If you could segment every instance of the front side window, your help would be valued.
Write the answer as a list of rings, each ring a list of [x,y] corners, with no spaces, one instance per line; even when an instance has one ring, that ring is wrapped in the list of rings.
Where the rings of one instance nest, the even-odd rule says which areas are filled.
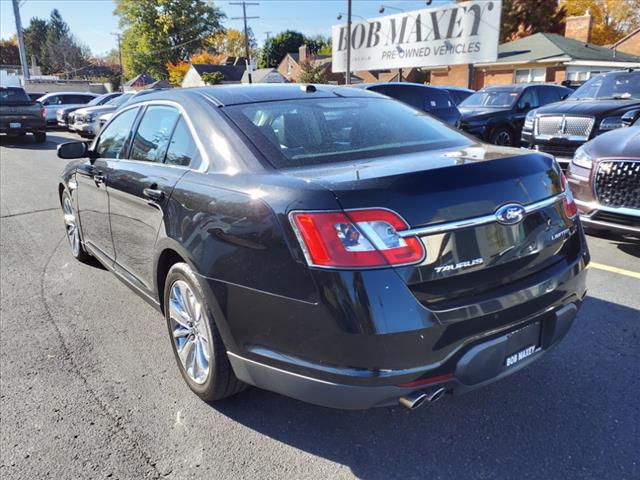
[[[160,105],[151,105],[146,110],[132,142],[130,158],[134,160],[153,162],[162,162],[172,132],[179,115],[178,111],[172,107]]]
[[[58,105],[62,104],[61,98],[57,95],[53,95],[44,100],[43,104],[44,103],[46,105]]]
[[[536,108],[540,106],[539,104],[537,92],[534,88],[528,88],[523,92],[517,105],[521,108],[529,108]]]
[[[165,163],[173,165],[188,166],[197,158],[199,154],[197,146],[184,119],[181,116],[175,129],[168,147],[165,158]]]
[[[470,140],[454,130],[442,125],[428,115],[398,102],[383,98],[359,98],[319,99],[267,102],[256,104],[228,106],[224,110],[247,135],[276,168],[282,168],[367,159],[376,157],[431,150],[459,147],[470,144]]]
[[[100,158],[121,159],[125,153],[125,145],[130,133],[132,127],[138,113],[139,108],[132,108],[123,112],[113,119],[113,121],[105,127],[101,134],[95,149]]]

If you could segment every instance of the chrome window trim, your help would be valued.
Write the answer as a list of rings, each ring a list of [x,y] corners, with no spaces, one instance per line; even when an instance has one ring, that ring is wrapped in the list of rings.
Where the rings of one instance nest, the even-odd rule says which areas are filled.
[[[145,108],[150,105],[164,105],[176,108],[184,119],[198,149],[201,159],[200,165],[197,169],[190,166],[184,166],[167,164],[163,162],[162,163],[128,159],[118,159],[118,161],[141,163],[151,163],[162,166],[186,170],[190,170],[198,172],[205,172],[209,170],[210,160],[190,118],[180,103],[171,100],[155,99],[145,101],[137,102],[117,110],[103,127],[100,133],[118,116],[127,110],[134,108]],[[97,136],[92,148],[99,142],[100,136]]]
[[[435,234],[439,234],[455,230],[475,227],[491,223],[497,222],[496,213],[492,214],[433,225],[405,230],[397,232],[401,237],[418,236],[423,236]],[[528,214],[555,204],[565,197],[565,193],[559,194],[546,199],[523,206],[527,214]]]

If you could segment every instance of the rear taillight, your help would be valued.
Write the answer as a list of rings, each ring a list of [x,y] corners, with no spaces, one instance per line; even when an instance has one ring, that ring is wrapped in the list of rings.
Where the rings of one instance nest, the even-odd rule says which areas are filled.
[[[413,264],[422,261],[425,255],[423,245],[417,237],[401,237],[398,232],[408,229],[407,223],[396,214],[388,210],[378,209],[366,209],[341,212],[292,212],[289,218],[303,248],[308,264],[312,266],[330,268],[370,268]]]
[[[46,111],[44,107],[41,106],[40,109],[40,117],[41,119],[45,119],[46,115]]]
[[[563,201],[563,205],[565,213],[569,218],[574,218],[578,213],[577,206],[564,173],[561,173],[561,177],[562,187],[564,195]]]

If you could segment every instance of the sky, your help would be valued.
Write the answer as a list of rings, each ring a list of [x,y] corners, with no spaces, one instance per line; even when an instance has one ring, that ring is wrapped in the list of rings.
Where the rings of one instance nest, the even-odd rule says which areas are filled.
[[[332,25],[346,22],[344,17],[340,22],[335,18],[339,12],[347,12],[347,0],[261,0],[257,6],[247,6],[247,15],[261,18],[248,20],[259,44],[263,44],[268,31],[273,35],[287,29],[296,30],[308,36],[322,35],[330,36]],[[102,55],[116,47],[116,39],[110,33],[119,31],[118,19],[113,13],[115,2],[111,0],[20,0],[20,9],[23,28],[27,26],[31,17],[48,18],[52,9],[57,8],[75,36],[90,48],[93,54]],[[425,8],[425,0],[353,0],[353,9],[354,21],[359,21],[357,15],[367,18],[380,16],[379,9],[382,4],[408,11]],[[16,32],[14,14],[11,0],[0,0],[0,37],[9,38]],[[228,28],[242,29],[242,21],[230,19],[242,14],[241,6],[230,5],[229,1],[218,0],[213,3],[228,16],[223,25]],[[452,2],[455,0],[434,0],[433,5]],[[388,7],[385,14],[399,13]]]

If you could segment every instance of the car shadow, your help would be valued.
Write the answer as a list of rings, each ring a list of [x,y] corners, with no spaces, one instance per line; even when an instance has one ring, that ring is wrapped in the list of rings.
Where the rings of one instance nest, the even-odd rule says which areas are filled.
[[[0,135],[0,146],[8,148],[38,150],[52,150],[56,149],[58,144],[73,141],[74,139],[57,134],[53,134],[48,131],[47,134],[47,141],[43,143],[39,143],[35,142],[34,136],[30,134],[20,136]]]
[[[347,467],[359,478],[378,479],[405,478],[516,478],[522,474],[527,478],[575,478],[574,473],[581,472],[592,478],[599,478],[598,472],[610,477],[612,465],[633,470],[638,446],[637,431],[639,424],[634,400],[640,393],[637,380],[640,370],[640,326],[638,310],[588,297],[571,331],[560,345],[529,367],[485,388],[460,396],[445,396],[444,400],[410,411],[401,406],[360,411],[343,411],[315,406],[255,388],[250,389],[230,399],[212,404],[212,408],[250,429],[297,449]]]
[[[609,243],[622,252],[640,259],[640,237],[629,235],[620,235],[602,230],[601,231],[589,232],[589,235],[608,241]]]

